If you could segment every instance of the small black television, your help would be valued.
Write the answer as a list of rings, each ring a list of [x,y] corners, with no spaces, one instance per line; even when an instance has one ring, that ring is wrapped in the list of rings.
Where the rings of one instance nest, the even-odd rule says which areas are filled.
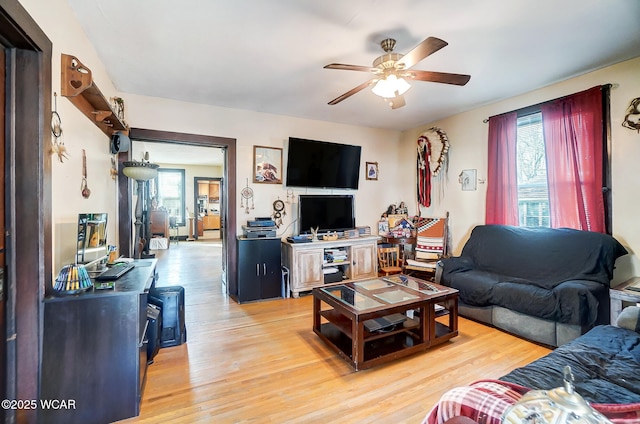
[[[359,183],[361,147],[352,145],[290,137],[288,147],[286,173],[286,186],[298,187],[329,188],[344,189],[357,189]]]
[[[334,231],[342,231],[355,228],[354,199],[353,195],[299,195],[299,213],[298,217],[300,234],[307,234],[311,232],[311,228],[319,228],[318,233],[324,233]]]

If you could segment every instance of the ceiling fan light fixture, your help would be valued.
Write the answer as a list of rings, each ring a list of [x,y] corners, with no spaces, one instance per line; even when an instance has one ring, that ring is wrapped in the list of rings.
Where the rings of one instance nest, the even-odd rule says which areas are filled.
[[[405,78],[398,78],[393,73],[385,78],[380,80],[376,83],[372,89],[372,92],[377,95],[384,98],[392,98],[398,95],[402,95],[412,86],[403,79]]]

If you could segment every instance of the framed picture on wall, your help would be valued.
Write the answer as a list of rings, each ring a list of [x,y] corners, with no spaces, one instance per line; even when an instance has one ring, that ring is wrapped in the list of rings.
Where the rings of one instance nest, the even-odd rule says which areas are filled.
[[[278,148],[262,146],[254,146],[253,165],[253,182],[256,183],[282,184],[282,148]]]
[[[376,162],[366,162],[366,179],[369,180],[378,180],[378,163]]]
[[[468,169],[462,171],[459,176],[459,182],[461,185],[463,191],[475,191],[477,188],[477,169]]]

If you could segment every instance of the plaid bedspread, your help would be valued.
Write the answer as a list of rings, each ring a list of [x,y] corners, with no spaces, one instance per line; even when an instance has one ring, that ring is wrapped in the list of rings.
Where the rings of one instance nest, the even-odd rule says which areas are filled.
[[[530,389],[511,383],[495,380],[482,380],[467,386],[454,388],[445,393],[424,419],[422,424],[442,424],[450,418],[458,416],[466,416],[481,424],[502,424],[501,417],[507,408],[519,400]],[[640,424],[640,403],[623,405],[613,404],[593,404],[592,406],[616,424]]]

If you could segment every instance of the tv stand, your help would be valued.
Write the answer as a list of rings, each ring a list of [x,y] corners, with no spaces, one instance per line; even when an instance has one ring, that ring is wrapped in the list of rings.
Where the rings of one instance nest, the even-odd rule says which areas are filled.
[[[346,238],[329,241],[315,241],[307,243],[292,243],[282,240],[282,265],[289,269],[290,286],[293,297],[298,298],[301,292],[309,291],[315,287],[323,286],[326,282],[325,277],[334,273],[327,274],[326,271],[336,271],[342,275],[341,281],[353,281],[376,278],[378,269],[377,262],[377,250],[378,236],[365,236],[354,238]],[[328,255],[337,257],[337,260],[325,259]]]

